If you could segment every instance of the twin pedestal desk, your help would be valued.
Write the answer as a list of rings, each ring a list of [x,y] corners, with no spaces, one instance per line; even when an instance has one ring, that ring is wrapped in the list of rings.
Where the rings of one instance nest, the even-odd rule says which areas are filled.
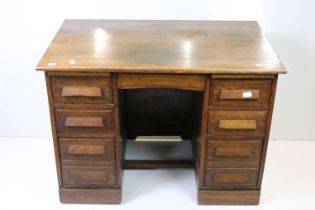
[[[122,173],[125,168],[191,167],[195,169],[197,183],[199,204],[257,204],[259,200],[278,74],[287,73],[268,41],[262,35],[257,22],[217,21],[156,21],[110,20],[66,20],[63,24],[36,68],[45,72],[50,109],[50,113],[61,203],[120,203],[122,198]],[[154,161],[125,160],[126,142],[139,136],[180,136],[191,141],[193,156],[191,160]]]

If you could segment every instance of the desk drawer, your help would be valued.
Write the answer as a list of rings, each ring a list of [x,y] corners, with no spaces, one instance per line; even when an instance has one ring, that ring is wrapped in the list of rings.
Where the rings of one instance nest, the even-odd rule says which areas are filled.
[[[208,168],[206,169],[205,186],[212,187],[226,187],[230,188],[249,187],[253,187],[257,186],[258,182],[258,169],[253,168],[239,169],[230,169],[232,168],[226,169]]]
[[[252,136],[263,137],[265,132],[265,126],[267,114],[267,111],[209,111],[208,123],[208,127],[207,131],[209,136],[227,136],[232,137],[232,136],[236,137],[241,136]]]
[[[68,104],[98,104],[102,103],[107,104],[112,104],[112,82],[110,77],[105,76],[101,77],[85,76],[53,76],[51,77],[54,101],[56,105],[61,103]]]
[[[81,161],[99,161],[103,165],[105,161],[109,164],[113,163],[115,158],[115,154],[114,139],[94,139],[88,138],[59,138],[59,144],[61,160],[64,161],[78,162]]]
[[[81,187],[96,188],[100,188],[113,185],[116,184],[115,167],[111,166],[63,166],[62,171],[63,187]]]
[[[217,106],[240,107],[244,106],[251,107],[262,107],[268,110],[271,89],[272,79],[213,79],[211,83],[210,95],[210,99],[209,106]]]
[[[61,137],[105,137],[114,136],[113,112],[112,108],[107,110],[75,110],[71,111],[67,110],[56,110],[56,123],[57,135]]]
[[[118,89],[153,88],[173,88],[191,90],[199,90],[203,91],[205,87],[205,76],[201,75],[178,74],[131,74],[126,73],[122,74],[118,74]]]
[[[209,140],[207,146],[207,161],[206,163],[207,167],[259,167],[262,148],[262,141],[258,140],[247,140],[249,141],[241,140],[243,141],[237,140]]]

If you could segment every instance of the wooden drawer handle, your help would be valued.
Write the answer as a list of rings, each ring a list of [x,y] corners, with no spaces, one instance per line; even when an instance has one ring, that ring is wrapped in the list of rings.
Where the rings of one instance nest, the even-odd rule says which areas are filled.
[[[219,148],[215,149],[215,156],[218,157],[250,157],[252,154],[252,150],[249,148]]]
[[[104,127],[103,117],[66,117],[65,120],[65,126],[70,127]]]
[[[257,128],[256,121],[257,120],[219,120],[218,124],[218,128],[221,129],[253,129],[253,130]]]
[[[102,95],[101,88],[97,87],[72,86],[66,86],[62,88],[62,96],[65,97],[76,97],[80,96],[85,97],[101,97]]]
[[[221,90],[220,97],[221,100],[232,100],[230,99],[239,100],[250,100],[259,99],[260,95],[260,94],[259,90]]]
[[[102,186],[103,185],[99,183],[106,183],[107,179],[107,173],[104,171],[69,171],[67,175],[67,179],[71,182],[76,185],[98,185]]]
[[[104,146],[98,145],[70,145],[68,148],[67,153],[71,155],[100,155],[104,154]]]
[[[247,173],[217,173],[216,175],[215,173],[213,179],[214,183],[225,183],[229,184],[236,183],[247,183],[249,180],[249,174]]]

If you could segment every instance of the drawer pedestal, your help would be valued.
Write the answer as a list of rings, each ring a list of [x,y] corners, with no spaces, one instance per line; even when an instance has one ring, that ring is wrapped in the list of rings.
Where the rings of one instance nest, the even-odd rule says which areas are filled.
[[[200,204],[258,204],[260,189],[268,140],[275,89],[277,77],[257,77],[240,76],[236,79],[232,76],[226,75],[222,78],[212,75],[198,77],[199,86],[204,88],[199,96],[203,101],[203,105],[193,105],[200,113],[200,143],[196,153],[196,160],[198,180],[198,200]],[[50,99],[53,129],[54,133],[56,158],[60,189],[60,201],[67,203],[119,203],[121,199],[121,173],[123,156],[122,151],[123,147],[120,126],[123,114],[119,115],[119,111],[123,112],[124,100],[119,97],[119,78],[123,78],[124,85],[127,81],[125,77],[111,74],[101,76],[79,73],[75,77],[51,73],[46,75],[48,91]],[[146,76],[145,83],[137,85],[143,89],[150,80],[150,76]],[[133,86],[121,85],[121,88],[136,88]],[[159,77],[160,82],[164,88],[163,77]],[[134,78],[135,76],[128,74],[128,78]],[[187,81],[192,77],[182,77]],[[168,76],[165,80],[169,82]],[[148,88],[152,88],[150,83]],[[122,106],[117,105],[122,102]]]

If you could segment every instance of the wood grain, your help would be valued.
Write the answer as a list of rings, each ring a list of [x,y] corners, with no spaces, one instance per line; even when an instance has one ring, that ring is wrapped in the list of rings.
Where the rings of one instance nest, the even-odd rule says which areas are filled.
[[[271,89],[270,98],[269,109],[267,118],[266,123],[266,130],[263,148],[262,151],[262,156],[260,165],[259,176],[258,185],[261,186],[262,182],[265,164],[267,151],[269,140],[270,131],[271,127],[271,123],[273,114],[274,105],[276,94],[276,89],[277,85],[278,75],[275,75],[275,79],[273,80]]]
[[[69,145],[67,153],[70,155],[100,155],[104,154],[104,146],[94,145]]]
[[[147,88],[172,88],[188,90],[204,90],[205,86],[205,77],[197,75],[177,75],[171,74],[173,75],[157,74],[118,74],[118,89],[124,89]]]
[[[115,157],[115,153],[114,149],[115,149],[114,139],[110,138],[106,139],[102,138],[59,138],[59,148],[61,160],[63,163],[67,163],[69,165],[73,164],[76,165],[81,164],[85,165],[89,164],[98,165],[110,165],[114,163]]]
[[[246,100],[250,100],[259,99],[260,96],[259,91],[260,90],[256,90],[250,89],[252,90],[221,90],[220,97],[218,97],[222,100],[229,100],[233,99]],[[249,96],[246,96],[247,95]]]
[[[98,104],[102,105],[107,104],[113,104],[112,93],[112,80],[110,75],[103,75],[83,74],[75,74],[75,72],[73,76],[56,74],[52,74],[51,78],[53,95],[55,106],[59,107],[63,105],[69,105],[86,104],[84,105],[93,104]]]
[[[260,191],[258,190],[201,190],[199,191],[198,192],[198,203],[204,205],[257,205],[259,202],[260,195]]]
[[[217,184],[224,183],[232,184],[237,183],[244,183],[249,181],[249,177],[248,173],[232,173],[222,174],[218,173],[220,174],[214,174],[213,177],[213,182]]]
[[[263,142],[260,140],[208,140],[207,145],[206,152],[207,156],[206,161],[206,167],[211,168],[258,168],[260,164],[261,155]]]
[[[104,127],[103,117],[65,117],[65,126],[70,127]]]
[[[108,186],[112,186],[116,183],[115,168],[116,167],[110,166],[73,166],[63,165],[62,168],[63,187],[70,187],[93,188],[100,188]]]
[[[232,129],[236,130],[251,129],[249,130],[255,129],[253,130],[257,129],[257,127],[256,120],[219,120],[218,123],[218,128],[221,129]]]
[[[85,110],[73,109],[71,110],[56,110],[56,115],[57,133],[59,137],[114,137],[113,111],[112,109],[94,110]]]
[[[271,90],[272,78],[236,78],[237,79],[231,78],[226,77],[221,79],[220,78],[212,80],[212,87],[210,91],[210,95],[211,101],[210,105],[211,109],[215,109],[220,110],[224,109],[231,110],[235,109],[251,110],[255,110],[259,109],[264,110],[268,110],[269,106],[270,94]]]
[[[121,199],[121,180],[123,168],[196,167],[198,187],[198,201],[202,204],[258,204],[270,129],[277,77],[279,73],[287,72],[268,42],[262,34],[257,22],[229,21],[138,21],[116,20],[66,20],[60,29],[36,69],[46,71],[46,79],[61,201],[68,203],[119,203]],[[125,139],[142,133],[159,134],[177,134],[192,140],[194,160],[170,161],[124,161],[123,153]]]
[[[257,186],[258,180],[258,169],[252,168],[239,169],[229,168],[207,168],[206,172],[205,181],[205,186],[210,187],[225,187],[225,189],[243,189],[247,187],[252,187]]]
[[[252,150],[249,148],[217,148],[215,151],[215,156],[218,157],[250,157],[252,153]]]
[[[59,191],[60,201],[63,203],[72,203],[93,204],[117,204],[121,203],[122,198],[122,194],[121,189],[117,188],[97,189],[89,189],[69,188],[60,188]]]
[[[101,89],[98,87],[91,87],[69,86],[64,86],[62,89],[62,94],[60,94],[64,97],[82,96],[87,97],[101,97],[102,95]]]
[[[209,111],[208,132],[207,130],[209,136],[228,137],[234,137],[238,138],[247,136],[253,138],[253,136],[262,138],[264,136],[266,123],[267,113],[266,111]]]
[[[206,86],[203,96],[202,116],[201,123],[201,131],[200,141],[198,142],[197,153],[198,154],[196,160],[196,171],[198,189],[200,189],[204,187],[205,168],[206,162],[206,157],[207,137],[208,117],[209,117],[208,112],[209,109],[208,106],[211,99],[209,97],[211,88],[211,84],[210,75],[206,80]]]
[[[246,21],[185,21],[141,20],[65,20],[37,67],[38,70],[72,72],[76,71],[87,72],[124,72],[147,73],[183,73],[202,74],[215,73],[220,74],[224,73],[233,74],[268,74],[287,73],[284,67],[256,22]]]
[[[59,144],[57,136],[55,110],[53,96],[52,86],[51,77],[47,74],[49,73],[45,72],[45,77],[47,93],[49,105],[50,118],[52,135],[53,139],[54,151],[55,161],[57,174],[58,182],[59,187],[62,187],[63,182],[62,184],[61,166],[60,157]]]
[[[194,168],[194,164],[193,160],[124,160],[123,164],[123,168],[126,169],[147,169],[166,168]]]

